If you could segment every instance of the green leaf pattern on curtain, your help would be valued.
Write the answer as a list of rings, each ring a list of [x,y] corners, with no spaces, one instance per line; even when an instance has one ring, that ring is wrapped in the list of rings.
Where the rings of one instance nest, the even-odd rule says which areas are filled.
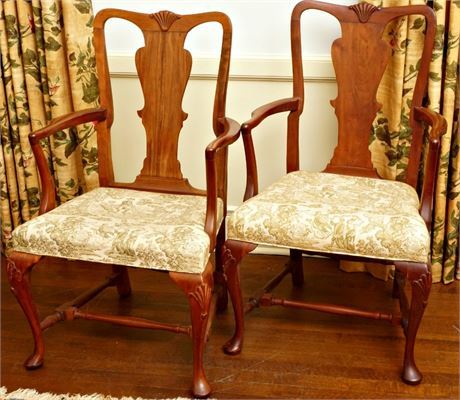
[[[433,279],[450,282],[454,279],[456,270],[458,275],[458,240],[460,200],[460,179],[459,174],[460,160],[458,154],[458,97],[459,75],[458,68],[460,28],[460,2],[442,0],[434,1],[438,23],[444,30],[438,29],[437,46],[434,59],[431,66],[431,73],[444,78],[440,80],[430,80],[429,89],[430,106],[444,115],[448,123],[448,133],[443,136],[441,144],[441,157],[440,168],[437,182],[434,221],[432,255]],[[443,21],[448,21],[448,26],[441,25]]]
[[[443,137],[441,145],[441,155],[438,179],[437,178],[431,254],[433,281],[451,282],[455,277],[460,278],[458,249],[459,243],[460,178],[459,171],[460,167],[458,130],[459,96],[459,71],[460,1],[436,0],[433,5],[437,18],[437,23],[435,48],[430,69],[428,93],[429,107],[443,114],[448,122],[448,132]],[[409,126],[409,108],[418,68],[424,34],[424,20],[416,15],[399,19],[388,26],[384,35],[393,48],[393,56],[380,85],[377,98],[383,105],[374,122],[370,145],[374,164],[381,175],[387,178],[401,180],[405,178],[411,139],[411,130]],[[426,3],[422,0],[367,0],[377,6],[399,6]],[[362,265],[355,268],[362,270]]]
[[[72,111],[98,105],[97,78],[91,35],[93,17],[90,0],[63,1],[59,0],[5,0],[0,3],[0,37],[2,85],[0,89],[1,142],[0,173],[2,232],[2,243],[7,246],[13,228],[37,215],[39,204],[39,181],[34,160],[28,140],[29,133],[46,125],[49,120]],[[458,234],[460,199],[460,166],[458,128],[459,91],[458,76],[460,21],[460,5],[459,1],[435,0],[434,7],[438,22],[435,49],[430,72],[429,95],[430,107],[443,113],[449,124],[448,134],[443,137],[440,168],[437,186],[433,231],[432,264],[434,281],[452,282],[455,272],[460,279],[458,264]],[[423,39],[424,20],[416,15],[395,21],[386,29],[385,36],[393,47],[393,59],[386,71],[377,98],[384,106],[375,119],[370,145],[376,167],[382,176],[393,179],[404,179],[411,138],[408,111],[419,63],[420,44]],[[96,134],[91,123],[74,129],[60,132],[42,144],[56,179],[59,201],[65,201],[98,185]],[[376,6],[395,6],[424,3],[424,0],[370,0]]]
[[[5,0],[0,3],[0,39],[2,84],[0,90],[1,141],[0,170],[2,237],[2,247],[8,249],[12,230],[21,223],[38,215],[40,200],[40,184],[35,162],[28,139],[29,133],[45,126],[52,119],[70,112],[97,106],[99,102],[94,49],[92,43],[92,28],[93,14],[90,0],[69,1],[59,0]],[[87,124],[57,134],[41,143],[55,177],[59,202],[64,202],[87,190],[98,186],[97,140],[93,124]]]

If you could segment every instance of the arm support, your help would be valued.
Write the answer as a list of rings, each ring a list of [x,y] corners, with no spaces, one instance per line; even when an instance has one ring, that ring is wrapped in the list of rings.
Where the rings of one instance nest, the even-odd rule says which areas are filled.
[[[277,113],[289,111],[294,111],[298,109],[299,105],[300,99],[296,97],[291,98],[287,98],[268,103],[254,110],[251,115],[251,119],[242,124],[242,132],[254,129],[256,127],[269,116]]]
[[[227,163],[226,157],[224,165],[219,166],[224,169],[223,174],[218,174],[218,163],[216,159],[216,154],[227,147],[238,139],[240,134],[240,125],[235,121],[229,118],[224,118],[222,122],[225,128],[224,133],[220,135],[208,145],[205,152],[206,166],[207,203],[205,222],[204,229],[211,239],[210,250],[214,249],[217,231],[217,210],[218,186],[223,187],[227,183],[222,181],[226,177]]]
[[[247,179],[244,200],[246,200],[252,197],[258,193],[258,179],[257,166],[251,131],[269,116],[275,114],[288,111],[298,111],[300,106],[300,98],[296,97],[291,98],[287,98],[272,102],[258,108],[252,112],[252,117],[242,125],[241,129],[244,145],[247,168]]]
[[[434,200],[434,193],[439,161],[440,144],[440,140],[447,130],[447,123],[444,117],[438,113],[423,107],[414,107],[414,114],[415,120],[423,122],[432,127],[429,136],[429,142],[423,181],[420,209],[420,213],[426,224],[429,231],[431,232],[432,213]]]
[[[101,121],[106,119],[106,109],[97,108],[79,111],[68,114],[54,119],[44,128],[34,132],[29,135],[29,140],[36,160],[42,186],[42,192],[39,213],[40,215],[54,208],[55,206],[55,189],[54,180],[49,169],[47,160],[40,144],[40,140],[50,136],[59,131],[81,124],[94,121]]]

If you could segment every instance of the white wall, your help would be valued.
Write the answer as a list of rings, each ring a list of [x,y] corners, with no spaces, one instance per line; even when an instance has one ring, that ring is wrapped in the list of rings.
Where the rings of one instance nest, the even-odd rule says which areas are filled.
[[[103,8],[122,8],[141,12],[150,13],[162,10],[168,10],[181,14],[194,13],[208,11],[221,11],[226,13],[232,21],[234,33],[233,38],[233,57],[238,58],[289,58],[290,54],[289,33],[289,23],[291,11],[298,0],[93,0],[93,7],[96,12]],[[339,27],[334,18],[320,12],[310,11],[303,18],[303,31],[306,37],[311,38],[305,45],[305,56],[328,55],[330,42],[339,34]],[[120,25],[114,25],[114,28],[108,31],[108,48],[110,52],[133,54],[133,44],[141,44],[140,40],[136,38],[132,31],[120,30]],[[208,35],[198,35],[190,40],[190,45],[196,56],[208,58],[218,56],[218,45],[209,41]],[[347,5],[357,3],[359,0],[328,0],[329,2]]]
[[[247,119],[254,108],[263,104],[292,94],[289,34],[289,21],[292,8],[297,1],[287,0],[227,0],[127,1],[93,0],[95,11],[108,6],[146,12],[154,12],[165,8],[180,14],[213,10],[226,12],[232,20],[234,34],[228,98],[227,115],[241,122]],[[306,102],[301,124],[301,167],[310,170],[320,170],[326,165],[336,144],[337,136],[336,118],[328,101],[337,95],[334,72],[328,55],[331,41],[339,35],[338,23],[331,17],[312,16],[304,21],[304,54]],[[141,108],[143,101],[132,57],[136,49],[142,45],[140,34],[126,24],[112,23],[107,28],[109,59],[111,65],[115,112],[115,120],[113,128],[113,152],[116,178],[122,181],[132,181],[139,171],[145,154],[145,133],[135,111]],[[183,108],[189,115],[181,134],[179,153],[183,174],[197,187],[205,188],[204,159],[204,148],[213,137],[211,126],[212,104],[220,41],[220,33],[216,26],[211,28],[216,30],[210,42],[206,29],[201,28],[191,33],[186,45],[192,52],[194,59],[191,78],[184,97]],[[269,118],[253,133],[259,165],[260,184],[262,188],[283,174],[285,170],[286,138],[286,113]],[[229,207],[240,204],[244,192],[245,180],[245,164],[242,142],[238,141],[230,150],[229,169]],[[336,1],[338,3],[351,4],[351,1]]]

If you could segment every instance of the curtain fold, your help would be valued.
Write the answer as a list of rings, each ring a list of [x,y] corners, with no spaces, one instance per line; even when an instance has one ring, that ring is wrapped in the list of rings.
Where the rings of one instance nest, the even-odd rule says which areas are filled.
[[[1,56],[0,117],[1,142],[0,155],[0,201],[2,236],[2,248],[7,250],[14,227],[38,215],[40,184],[35,162],[28,139],[29,133],[45,126],[51,119],[73,111],[98,106],[97,76],[92,38],[92,9],[90,0],[2,0],[0,4],[0,52]],[[437,181],[432,236],[432,263],[433,281],[447,283],[460,278],[459,257],[460,182],[459,129],[458,117],[460,102],[459,71],[460,1],[436,0],[431,3],[437,17],[437,29],[435,49],[431,65],[428,92],[429,107],[443,114],[448,122],[448,133],[442,138],[440,167]],[[409,103],[414,86],[424,33],[424,20],[416,15],[395,21],[386,29],[385,36],[393,48],[392,61],[386,71],[378,92],[378,100],[383,106],[374,123],[370,144],[374,164],[381,175],[391,179],[404,179],[412,131],[408,123]],[[97,147],[95,130],[91,123],[74,129],[59,132],[42,145],[56,180],[58,201],[63,202],[98,185]],[[392,271],[374,263],[344,263],[340,266],[347,271],[366,270],[385,280]],[[425,3],[425,0],[367,0],[377,6],[396,6]]]
[[[460,160],[458,154],[458,111],[455,107],[458,90],[459,73],[458,68],[460,28],[460,1],[438,0],[433,3],[438,23],[436,46],[430,71],[429,91],[430,107],[439,112],[446,118],[448,126],[447,134],[443,136],[441,144],[441,160],[436,189],[436,195],[433,232],[432,259],[432,269],[434,281],[442,281],[446,283],[453,281],[458,268],[457,250],[459,243],[460,184],[459,175]]]
[[[441,155],[436,187],[432,234],[431,260],[432,264],[433,282],[451,283],[455,278],[460,279],[459,256],[459,219],[460,207],[459,108],[460,101],[459,70],[460,1],[436,0],[428,3],[435,10],[437,21],[435,47],[430,68],[428,91],[428,107],[440,113],[447,119],[448,129],[441,142]],[[381,176],[391,179],[402,180],[405,176],[412,133],[409,124],[409,109],[423,43],[425,23],[423,17],[411,16],[396,20],[386,28],[384,37],[392,46],[393,54],[378,91],[377,98],[383,105],[374,122],[371,138],[370,148],[374,165]],[[375,263],[355,263],[345,262],[340,267],[347,271],[367,271],[385,280],[393,271],[389,268]],[[425,4],[425,0],[366,0],[374,5],[387,7],[420,4]]]
[[[0,168],[2,249],[8,251],[12,231],[16,226],[38,215],[40,200],[40,183],[35,161],[28,139],[30,133],[47,125],[52,119],[70,112],[98,106],[99,102],[94,49],[92,43],[92,28],[93,14],[90,0],[2,0],[0,4],[0,31],[1,71],[2,84],[0,88],[1,143]],[[64,202],[86,190],[90,190],[98,185],[97,150],[95,129],[91,123],[76,128],[60,132],[41,143],[56,181],[58,201]]]

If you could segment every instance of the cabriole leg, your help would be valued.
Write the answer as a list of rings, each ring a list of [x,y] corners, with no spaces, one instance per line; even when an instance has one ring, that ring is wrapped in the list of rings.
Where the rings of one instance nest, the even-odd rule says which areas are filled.
[[[225,243],[225,228],[224,221],[221,226],[217,238],[215,254],[215,262],[214,283],[217,296],[216,313],[222,313],[227,309],[228,305],[228,291],[225,277],[223,267],[223,247]]]
[[[209,396],[211,389],[206,377],[204,370],[203,362],[204,350],[206,342],[206,333],[209,319],[213,317],[209,315],[213,288],[213,280],[212,265],[209,261],[205,271],[201,275],[197,274],[193,274],[170,272],[170,277],[187,295],[191,311],[193,358],[193,395],[200,398]]]
[[[404,290],[405,284],[405,276],[403,272],[401,271],[395,266],[395,272],[393,284],[392,297],[396,299],[396,298],[400,299],[400,288]]]
[[[402,379],[406,384],[416,385],[420,383],[422,379],[422,375],[415,363],[414,354],[414,348],[417,332],[427,304],[432,282],[431,272],[426,264],[404,263],[407,278],[410,283],[412,291],[410,309],[408,319],[408,325],[406,331],[406,339]]]
[[[8,257],[6,265],[8,278],[11,290],[24,312],[31,328],[34,340],[34,350],[31,356],[28,357],[24,364],[27,369],[36,369],[42,366],[44,358],[44,343],[38,313],[34,302],[31,295],[30,278],[31,268],[40,260],[41,256],[17,252],[14,252]]]
[[[255,245],[249,243],[227,240],[223,250],[224,271],[231,300],[233,305],[235,324],[235,330],[232,337],[223,347],[224,353],[231,355],[235,355],[240,353],[242,349],[244,334],[244,310],[243,301],[240,284],[239,269],[239,264],[242,258],[256,247]]]

